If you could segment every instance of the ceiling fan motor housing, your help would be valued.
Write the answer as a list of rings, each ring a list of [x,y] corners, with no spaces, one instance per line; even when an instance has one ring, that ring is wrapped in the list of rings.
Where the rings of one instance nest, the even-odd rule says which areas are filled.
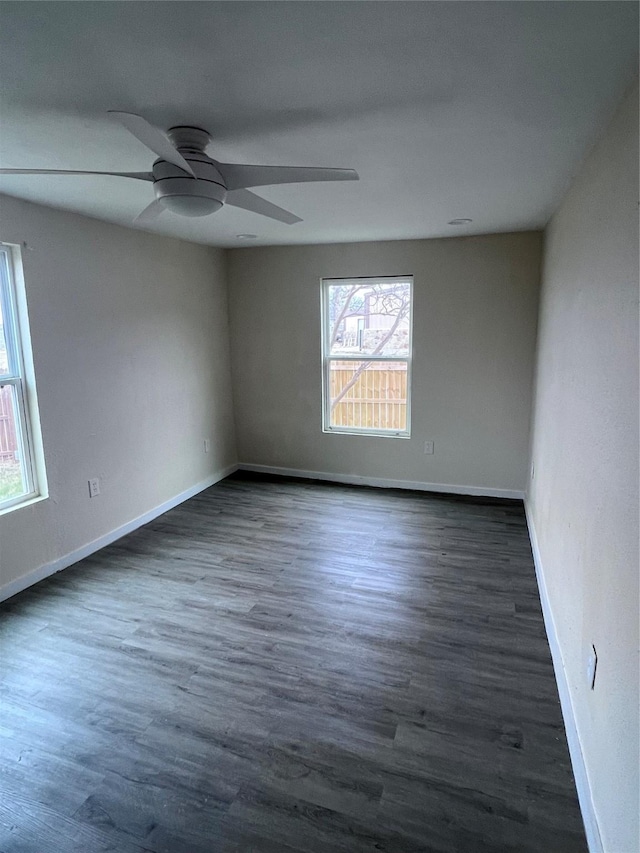
[[[218,210],[223,206],[227,193],[224,179],[214,162],[204,151],[210,139],[209,134],[201,129],[188,127],[175,127],[168,132],[169,137],[180,153],[189,164],[196,175],[195,179],[186,174],[180,167],[161,159],[153,164],[154,189],[156,196],[168,209],[185,216],[195,217],[210,215]]]

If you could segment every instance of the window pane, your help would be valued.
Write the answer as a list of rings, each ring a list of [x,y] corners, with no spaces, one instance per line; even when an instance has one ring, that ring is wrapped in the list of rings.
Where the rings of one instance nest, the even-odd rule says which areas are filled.
[[[410,351],[410,324],[411,290],[409,281],[405,279],[382,281],[356,279],[328,284],[328,301],[329,339],[327,349],[328,355],[352,354],[375,355],[408,356]]]
[[[329,364],[330,426],[347,428],[398,431],[407,431],[407,362],[376,362],[331,360]]]
[[[16,405],[16,390],[12,385],[0,386],[0,502],[14,498],[26,493],[26,481],[22,456],[20,449],[21,444]]]

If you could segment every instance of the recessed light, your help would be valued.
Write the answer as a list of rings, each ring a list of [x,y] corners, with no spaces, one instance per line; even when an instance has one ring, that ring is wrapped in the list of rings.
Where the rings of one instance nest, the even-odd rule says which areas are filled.
[[[461,225],[471,223],[473,220],[470,218],[457,218],[448,222],[449,225]]]
[[[238,234],[236,235],[237,239],[245,240],[256,239],[257,235],[256,234],[242,233],[243,234]]]

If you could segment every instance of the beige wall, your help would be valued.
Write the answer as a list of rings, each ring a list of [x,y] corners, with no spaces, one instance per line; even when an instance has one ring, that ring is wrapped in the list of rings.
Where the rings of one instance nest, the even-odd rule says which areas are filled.
[[[234,396],[240,462],[316,472],[516,492],[525,488],[542,235],[533,232],[450,239],[230,250],[228,265]],[[321,432],[320,277],[372,276],[408,274],[414,275],[414,347],[411,440],[328,434]],[[424,440],[435,441],[434,456],[423,454]]]
[[[18,578],[59,559],[145,513],[236,461],[231,404],[225,272],[222,252],[111,225],[4,197],[0,204],[0,233],[2,241],[29,244],[23,259],[50,498],[0,516],[0,586],[6,587]],[[89,500],[87,479],[100,476],[102,495]],[[204,454],[203,439],[211,439],[211,453]]]
[[[534,475],[529,487],[528,506],[538,539],[541,558],[604,848],[612,853],[636,853],[640,848],[638,833],[638,622],[638,205],[638,89],[634,88],[607,133],[587,159],[546,233],[532,448]],[[592,642],[599,653],[595,691],[590,691],[586,676],[587,654]]]

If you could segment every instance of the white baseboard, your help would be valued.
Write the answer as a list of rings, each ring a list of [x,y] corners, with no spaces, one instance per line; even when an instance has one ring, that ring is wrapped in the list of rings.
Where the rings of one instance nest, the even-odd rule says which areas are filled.
[[[520,500],[524,500],[524,492],[517,490],[500,489],[472,486],[431,483],[371,477],[347,474],[313,471],[246,463],[239,463],[238,469],[252,472],[307,479],[314,479],[354,485],[363,485],[384,488],[391,488],[466,495],[502,498]]]
[[[8,583],[0,588],[0,602],[7,599],[49,576],[63,570],[149,522],[233,473],[237,469],[237,465],[233,464],[209,477],[136,518],[52,562],[46,564]]]
[[[535,527],[528,503],[525,499],[525,509],[546,632],[550,648],[559,695],[569,750],[588,846],[590,853],[603,853],[603,846],[593,800],[592,793],[577,725],[573,704],[562,653],[546,584],[542,560]]]

